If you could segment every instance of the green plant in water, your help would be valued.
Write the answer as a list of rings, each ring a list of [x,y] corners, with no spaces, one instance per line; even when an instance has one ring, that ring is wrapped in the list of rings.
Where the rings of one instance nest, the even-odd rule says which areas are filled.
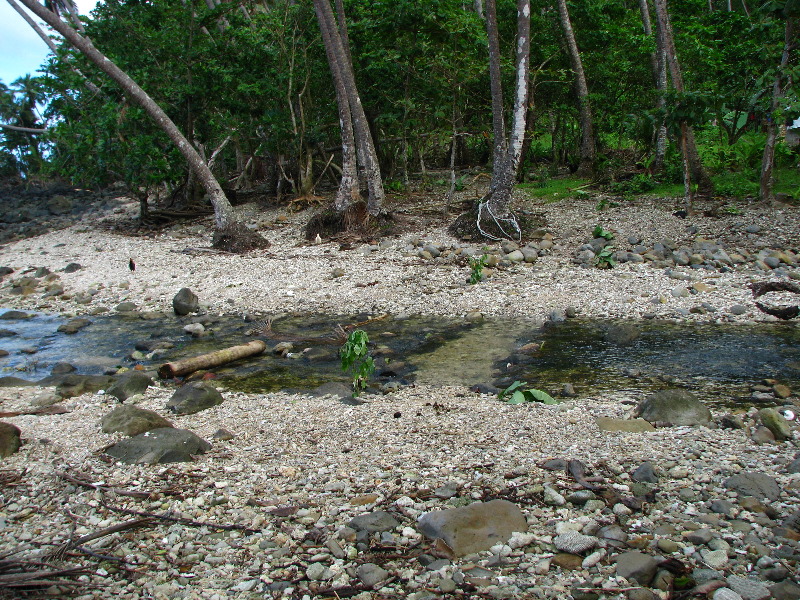
[[[556,400],[544,391],[532,388],[527,388],[527,382],[519,381],[515,381],[513,384],[498,394],[499,399],[504,401],[509,404],[521,404],[527,402],[541,402],[545,404],[557,404]]]
[[[479,257],[469,257],[469,265],[471,270],[469,279],[469,283],[474,285],[480,282],[483,278],[483,270],[486,265],[488,255],[485,254]]]
[[[353,378],[352,383],[354,396],[358,396],[367,386],[367,380],[375,370],[375,365],[373,359],[369,355],[369,351],[368,346],[369,340],[366,332],[357,328],[351,332],[340,349],[339,353],[341,360],[342,371],[345,372],[349,371]]]

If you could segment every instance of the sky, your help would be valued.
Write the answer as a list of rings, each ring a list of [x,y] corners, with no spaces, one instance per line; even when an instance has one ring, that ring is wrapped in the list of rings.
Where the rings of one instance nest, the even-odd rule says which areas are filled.
[[[18,78],[27,74],[35,75],[37,70],[45,60],[49,50],[45,44],[33,30],[11,6],[4,0],[0,0],[0,81],[8,85]],[[85,15],[95,6],[97,0],[76,0],[80,14]]]

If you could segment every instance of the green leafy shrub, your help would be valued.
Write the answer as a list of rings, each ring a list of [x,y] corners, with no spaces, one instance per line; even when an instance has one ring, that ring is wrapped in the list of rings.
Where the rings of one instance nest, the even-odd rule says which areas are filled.
[[[618,263],[614,255],[614,251],[611,247],[606,247],[601,250],[595,257],[595,263],[598,268],[612,268]]]
[[[358,396],[367,386],[367,380],[375,370],[375,365],[373,360],[369,353],[368,345],[369,341],[367,333],[360,329],[356,329],[349,334],[346,340],[340,349],[341,366],[343,372],[350,372],[352,376],[353,395]]]
[[[593,231],[593,237],[598,238],[603,238],[609,241],[614,240],[614,234],[609,231],[604,229],[601,225],[597,225]]]
[[[488,256],[485,254],[479,257],[469,257],[469,265],[471,270],[470,272],[469,283],[474,285],[480,282],[483,278],[483,270],[486,265],[486,263]]]
[[[630,179],[616,182],[610,184],[609,189],[613,194],[632,195],[645,193],[653,190],[656,186],[656,182],[649,174],[640,173]]]
[[[526,388],[528,382],[516,381],[513,384],[498,394],[499,399],[504,401],[509,404],[521,404],[527,402],[541,402],[545,404],[555,404],[558,402],[544,391],[532,388]]]

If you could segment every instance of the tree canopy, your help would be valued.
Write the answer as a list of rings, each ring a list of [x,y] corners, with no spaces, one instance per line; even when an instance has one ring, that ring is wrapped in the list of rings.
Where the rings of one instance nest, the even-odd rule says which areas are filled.
[[[83,22],[87,37],[153,97],[211,165],[223,187],[258,188],[270,193],[308,194],[325,173],[334,177],[341,162],[341,142],[335,92],[312,1],[270,0],[231,2],[184,0],[104,0]],[[798,116],[796,59],[781,67],[785,20],[795,18],[795,0],[749,6],[746,1],[670,0],[669,9],[686,85],[684,92],[668,91],[660,109],[650,57],[657,51],[655,37],[644,32],[638,3],[628,0],[578,0],[567,3],[594,114],[597,178],[613,178],[622,159],[649,167],[654,150],[654,130],[662,123],[689,122],[710,145],[701,150],[703,161],[713,171],[732,167],[733,147],[745,141],[754,145],[751,167],[757,170],[762,126],[773,118],[783,123]],[[344,0],[353,70],[388,190],[401,190],[411,172],[448,165],[453,142],[458,166],[488,165],[492,154],[492,118],[486,26],[471,2],[456,0]],[[82,185],[101,186],[122,180],[135,190],[182,189],[187,196],[197,195],[186,165],[165,135],[88,61],[63,42],[44,67],[45,75],[0,85],[0,123],[48,132],[42,133],[0,129],[0,173],[53,174]],[[580,124],[573,73],[555,1],[532,0],[529,115],[520,178],[577,167],[580,157]],[[514,89],[516,3],[512,0],[496,1],[504,87]],[[772,107],[772,85],[779,70],[792,71],[777,112]],[[676,150],[668,153],[667,176],[681,176]],[[514,95],[506,94],[508,116]],[[84,76],[99,88],[87,88]]]

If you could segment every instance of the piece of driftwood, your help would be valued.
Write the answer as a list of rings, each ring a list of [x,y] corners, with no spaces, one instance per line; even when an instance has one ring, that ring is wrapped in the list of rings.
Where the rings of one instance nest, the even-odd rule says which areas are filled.
[[[768,293],[785,291],[797,294],[800,294],[800,285],[785,281],[769,281],[750,284],[749,286],[753,293],[753,298],[758,298]],[[756,301],[757,308],[763,312],[783,320],[789,320],[800,316],[800,306],[795,305],[785,306],[768,306]]]
[[[267,344],[261,340],[254,340],[247,343],[227,348],[206,354],[174,362],[166,363],[159,368],[158,373],[160,377],[165,379],[177,377],[189,374],[201,369],[209,369],[264,352]]]

